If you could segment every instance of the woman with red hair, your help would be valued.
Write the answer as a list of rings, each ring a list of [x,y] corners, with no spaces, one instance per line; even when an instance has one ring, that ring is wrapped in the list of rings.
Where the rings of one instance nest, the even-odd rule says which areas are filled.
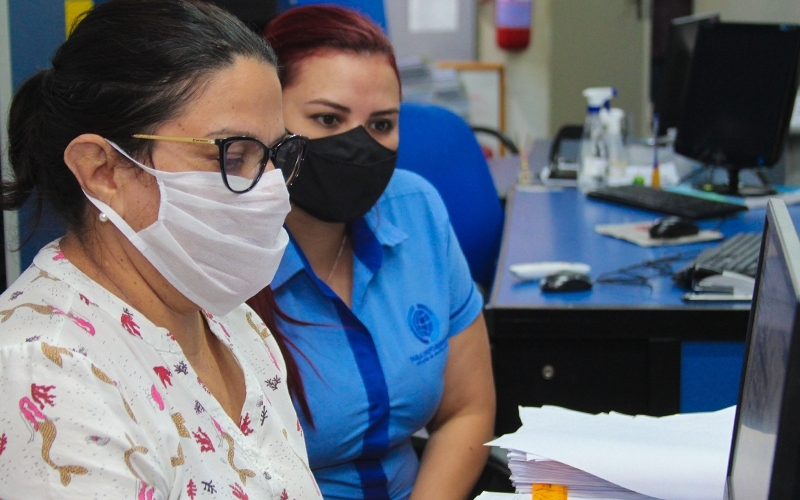
[[[467,496],[481,472],[489,450],[482,445],[492,438],[495,399],[482,299],[473,282],[437,190],[416,174],[394,169],[399,146],[400,84],[392,45],[378,27],[355,12],[337,7],[317,5],[287,10],[262,32],[278,56],[283,94],[283,112],[287,130],[310,138],[302,172],[289,189],[293,209],[285,221],[291,240],[272,285],[275,301],[286,316],[277,318],[287,356],[294,360],[295,377],[288,373],[308,447],[310,463],[325,498],[403,499],[461,499]],[[411,444],[411,434],[424,426],[431,435],[419,462]],[[249,302],[268,317],[272,291],[266,289]]]

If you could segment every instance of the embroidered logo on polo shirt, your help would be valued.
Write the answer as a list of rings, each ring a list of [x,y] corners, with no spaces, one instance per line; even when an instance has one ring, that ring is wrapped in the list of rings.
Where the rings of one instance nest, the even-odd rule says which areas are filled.
[[[422,343],[426,344],[436,341],[439,335],[439,322],[434,313],[426,306],[422,304],[416,304],[409,309],[407,320],[410,328],[414,334]]]

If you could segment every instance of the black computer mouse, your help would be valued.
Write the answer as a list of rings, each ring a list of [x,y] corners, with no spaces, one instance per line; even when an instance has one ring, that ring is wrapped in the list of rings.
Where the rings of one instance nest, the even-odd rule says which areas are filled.
[[[540,281],[540,288],[545,292],[563,292],[588,290],[592,288],[592,279],[587,275],[582,273],[571,271],[561,271],[548,275]]]
[[[700,230],[698,226],[690,220],[684,218],[673,216],[659,219],[649,230],[650,237],[656,239],[668,239],[694,235],[698,234]]]

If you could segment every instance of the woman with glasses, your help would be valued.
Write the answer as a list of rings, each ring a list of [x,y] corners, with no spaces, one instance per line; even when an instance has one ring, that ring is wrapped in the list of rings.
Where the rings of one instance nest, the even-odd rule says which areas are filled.
[[[46,205],[66,220],[67,234],[40,251],[32,264],[0,298],[0,498],[126,498],[144,500],[174,498],[321,498],[308,464],[303,435],[287,389],[287,369],[271,330],[242,302],[271,281],[289,239],[282,225],[290,207],[286,185],[296,177],[307,140],[285,132],[274,52],[261,39],[219,8],[188,0],[110,0],[90,11],[52,58],[52,68],[37,73],[24,83],[12,101],[9,120],[9,154],[14,179],[3,187],[2,209],[18,209],[29,200],[39,208]]]
[[[398,136],[400,85],[392,46],[377,26],[352,11],[330,6],[308,6],[289,10],[271,22],[262,34],[278,53],[286,128],[310,138],[302,172],[289,188],[293,208],[285,221],[291,240],[272,285],[249,302],[269,317],[273,299],[283,314],[278,326],[286,337],[286,361],[301,377],[291,377],[294,400],[304,429],[311,465],[325,498],[403,499],[464,499],[480,474],[489,450],[482,445],[492,438],[495,400],[481,296],[475,287],[440,197],[433,187],[416,174],[394,169],[396,156],[403,153],[402,138]],[[425,426],[431,435],[419,463],[412,447],[411,434]]]

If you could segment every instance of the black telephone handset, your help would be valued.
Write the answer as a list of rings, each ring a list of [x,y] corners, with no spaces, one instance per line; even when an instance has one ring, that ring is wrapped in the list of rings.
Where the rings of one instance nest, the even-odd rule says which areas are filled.
[[[576,179],[580,154],[580,142],[583,132],[583,127],[579,125],[565,125],[560,128],[552,143],[549,156],[550,170],[549,179]]]

